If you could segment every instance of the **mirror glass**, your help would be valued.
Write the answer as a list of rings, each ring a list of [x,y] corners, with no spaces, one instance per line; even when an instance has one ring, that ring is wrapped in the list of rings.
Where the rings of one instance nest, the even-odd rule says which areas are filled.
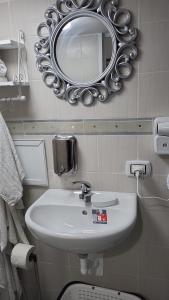
[[[116,40],[115,35],[113,40],[105,24],[101,20],[91,16],[80,16],[69,22],[63,27],[56,41],[54,51],[56,61],[59,68],[64,75],[70,80],[75,83],[78,82],[84,84],[95,80],[102,75],[110,63],[111,58],[115,59],[116,51]]]

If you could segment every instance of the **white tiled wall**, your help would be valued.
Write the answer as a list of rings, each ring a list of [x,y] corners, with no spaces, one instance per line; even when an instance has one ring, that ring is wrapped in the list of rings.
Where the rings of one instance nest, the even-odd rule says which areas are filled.
[[[56,119],[127,118],[164,116],[169,115],[169,61],[168,57],[169,49],[169,0],[121,0],[123,6],[131,9],[134,13],[135,24],[140,29],[139,42],[140,54],[135,66],[135,74],[125,85],[123,92],[113,97],[111,101],[105,104],[99,103],[89,109],[82,106],[72,107],[63,101],[55,98],[50,89],[45,87],[35,66],[35,58],[33,47],[36,40],[36,27],[43,19],[44,9],[53,2],[49,0],[8,0],[0,2],[0,38],[16,38],[17,30],[21,28],[25,31],[28,56],[28,63],[30,82],[30,89],[27,103],[2,106],[7,110],[3,115],[8,119],[23,120],[32,119]],[[147,300],[169,300],[169,203],[154,199],[139,201],[138,220],[136,227],[126,243],[104,255],[104,274],[103,278],[81,276],[79,269],[79,261],[75,255],[57,251],[35,241],[38,252],[40,276],[43,300],[54,300],[61,289],[67,282],[75,280],[94,284],[114,289],[118,289],[141,294]],[[153,153],[153,145],[152,136],[77,136],[79,151],[79,171],[76,178],[90,180],[94,189],[134,192],[136,188],[135,179],[125,177],[124,172],[124,164],[127,159],[140,159],[151,160],[153,167],[153,176],[145,180],[142,186],[142,192],[146,195],[159,195],[167,198],[169,193],[166,187],[166,177],[169,171],[169,160],[166,156],[162,158]],[[68,177],[60,178],[54,174],[53,167],[51,141],[52,136],[46,136],[48,167],[50,187],[58,188],[59,187],[70,188],[73,178]],[[32,273],[21,272],[30,300],[37,299],[37,286]],[[24,191],[24,199],[26,208],[41,195],[45,189],[27,187]],[[8,94],[8,90],[2,93]]]
[[[138,217],[136,227],[126,242],[118,247],[104,254],[104,273],[103,277],[87,276],[81,276],[79,266],[79,260],[76,255],[55,250],[36,241],[39,261],[40,276],[44,299],[56,299],[56,296],[60,291],[64,284],[70,281],[82,281],[114,289],[118,289],[140,294],[148,300],[167,300],[169,291],[167,284],[169,281],[169,265],[168,261],[169,245],[169,202],[163,202],[156,199],[149,199],[147,200],[139,200]],[[157,196],[168,197],[169,193],[166,186],[166,175],[168,174],[169,162],[166,157],[160,157],[153,153],[153,145],[152,136],[103,136],[105,135],[93,136],[77,136],[79,153],[79,170],[77,175],[70,177],[64,176],[60,178],[53,171],[52,148],[52,140],[53,136],[39,136],[45,138],[46,144],[49,179],[49,186],[52,188],[72,188],[72,180],[79,179],[89,180],[92,184],[93,189],[127,192],[132,192],[136,191],[136,179],[125,177],[125,161],[132,159],[142,159],[151,160],[153,167],[153,176],[145,180],[140,188],[143,194],[148,196],[152,195]],[[44,189],[26,187],[24,197],[26,208],[44,192]],[[26,287],[30,290],[34,285],[27,274],[26,283]]]
[[[14,107],[8,106],[8,111],[6,114],[7,119],[52,119],[109,118],[119,118],[146,117],[164,115],[169,108],[168,97],[169,62],[168,58],[169,46],[168,37],[169,22],[168,1],[164,0],[160,1],[156,0],[122,0],[121,4],[132,11],[134,15],[135,26],[139,29],[139,36],[138,40],[139,52],[139,57],[135,64],[135,70],[134,74],[130,80],[125,82],[123,92],[112,97],[111,101],[105,104],[101,103],[96,103],[96,105],[90,108],[86,108],[81,105],[73,107],[61,100],[55,98],[51,90],[44,85],[41,79],[41,75],[37,70],[35,64],[34,44],[37,41],[36,32],[37,25],[45,19],[43,17],[45,9],[54,1],[46,0],[41,1],[25,0],[9,0],[1,2],[0,17],[1,23],[0,34],[0,38],[17,38],[17,29],[23,29],[26,37],[26,44],[28,55],[28,67],[30,82],[30,90],[27,94],[28,101],[25,105],[21,103],[17,105],[17,113]]]
[[[139,36],[138,40],[139,52],[139,57],[135,65],[135,73],[129,81],[125,82],[123,92],[112,97],[111,101],[105,104],[101,103],[96,103],[96,105],[90,108],[85,108],[81,105],[73,107],[61,100],[55,98],[51,90],[44,85],[41,79],[41,75],[37,70],[35,64],[34,43],[37,41],[36,32],[37,25],[43,20],[44,10],[54,1],[46,0],[41,1],[25,0],[8,0],[1,3],[0,16],[1,23],[0,34],[0,38],[4,38],[8,37],[17,39],[17,29],[23,29],[26,36],[26,44],[28,55],[28,67],[30,82],[30,90],[27,94],[28,100],[26,104],[21,103],[17,105],[17,111],[12,107],[8,106],[8,111],[6,114],[7,119],[51,119],[108,118],[117,118],[146,117],[164,115],[169,108],[168,99],[169,62],[168,57],[169,47],[168,36],[169,22],[168,1],[164,0],[160,1],[156,0],[125,0],[121,1],[122,6],[130,8],[134,15],[135,26],[139,28]],[[9,91],[6,90],[6,96]]]

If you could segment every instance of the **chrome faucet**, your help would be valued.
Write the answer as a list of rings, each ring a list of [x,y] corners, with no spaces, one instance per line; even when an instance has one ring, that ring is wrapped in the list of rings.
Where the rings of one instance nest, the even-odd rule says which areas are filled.
[[[90,203],[91,201],[91,194],[92,196],[91,189],[91,184],[89,182],[85,181],[75,181],[71,183],[75,184],[79,184],[77,183],[81,184],[81,193],[79,194],[79,198],[84,200],[86,204],[87,203]]]

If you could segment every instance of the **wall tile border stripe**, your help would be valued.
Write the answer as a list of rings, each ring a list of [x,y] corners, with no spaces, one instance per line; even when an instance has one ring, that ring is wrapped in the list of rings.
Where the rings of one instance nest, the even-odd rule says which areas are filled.
[[[101,134],[106,135],[120,135],[124,134],[129,135],[134,134],[139,135],[152,134],[152,119],[129,119],[109,120],[111,119],[105,120],[93,120],[79,120],[59,121],[53,120],[45,121],[47,120],[40,121],[42,120],[36,121],[11,121],[7,122],[11,134],[36,135],[70,134],[87,135],[97,135]]]

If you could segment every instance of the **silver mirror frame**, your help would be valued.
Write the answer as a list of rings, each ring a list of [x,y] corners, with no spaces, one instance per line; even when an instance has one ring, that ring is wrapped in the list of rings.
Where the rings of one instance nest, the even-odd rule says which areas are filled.
[[[96,101],[105,102],[109,96],[120,91],[123,85],[123,80],[129,78],[132,73],[132,62],[137,56],[137,49],[135,43],[136,43],[137,31],[131,24],[131,13],[127,10],[123,8],[119,8],[119,0],[57,0],[55,5],[47,9],[45,13],[45,21],[39,25],[37,30],[39,41],[35,45],[35,51],[37,59],[37,68],[42,74],[43,81],[48,87],[52,89],[56,97],[63,99],[73,105],[81,102],[86,106],[90,106]],[[113,58],[113,51],[109,65],[103,73],[96,80],[83,84],[71,81],[60,69],[56,61],[54,51],[54,46],[61,30],[67,23],[81,16],[92,16],[100,20],[107,27],[112,39],[112,44],[116,43],[116,52]]]

